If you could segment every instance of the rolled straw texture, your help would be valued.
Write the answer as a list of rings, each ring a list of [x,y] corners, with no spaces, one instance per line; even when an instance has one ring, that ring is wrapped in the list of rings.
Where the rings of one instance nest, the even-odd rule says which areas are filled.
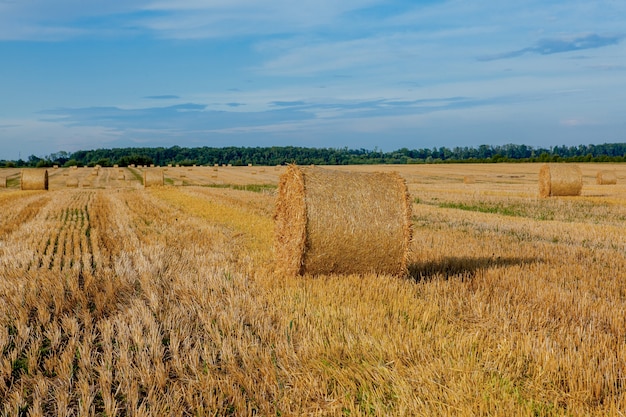
[[[292,165],[280,176],[275,216],[276,223],[274,248],[278,270],[288,275],[370,273],[406,275],[412,231],[411,226],[411,204],[406,182],[396,173],[353,173]]]
[[[540,197],[544,198],[552,196],[577,196],[581,194],[583,184],[582,181],[582,173],[579,167],[576,165],[562,163],[560,164],[545,164],[540,168],[539,177],[539,193]]]
[[[21,172],[21,190],[48,190],[48,171],[45,169],[23,169]]]
[[[614,171],[609,170],[605,170],[603,171],[598,171],[596,177],[596,183],[599,185],[612,185],[617,184],[617,179],[616,172]]]
[[[154,186],[164,186],[164,174],[162,169],[153,168],[143,171],[144,188]]]

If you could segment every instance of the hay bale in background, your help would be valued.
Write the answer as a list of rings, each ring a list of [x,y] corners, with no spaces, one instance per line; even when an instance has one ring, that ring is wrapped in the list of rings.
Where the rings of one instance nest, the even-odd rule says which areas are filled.
[[[155,169],[144,170],[143,174],[143,178],[144,188],[155,186],[164,186],[164,174],[162,169],[153,168]]]
[[[7,178],[5,177],[0,177],[0,188],[6,188],[7,186]]]
[[[577,196],[581,194],[583,184],[582,181],[582,171],[577,165],[561,163],[559,164],[545,164],[540,168],[539,177],[539,193],[540,197],[544,198],[552,196]]]
[[[613,170],[606,170],[602,171],[598,171],[596,177],[596,183],[599,185],[612,185],[617,184],[617,176],[615,171]]]
[[[69,188],[77,188],[79,184],[79,182],[77,178],[68,178],[66,181],[66,187]]]
[[[465,175],[463,179],[464,184],[474,184],[476,181],[475,177],[471,175]]]
[[[45,169],[23,169],[21,172],[21,190],[48,190],[48,171]]]
[[[276,207],[275,250],[277,269],[286,274],[371,273],[406,274],[411,234],[411,204],[406,183],[397,173],[354,173],[291,165],[280,177]]]

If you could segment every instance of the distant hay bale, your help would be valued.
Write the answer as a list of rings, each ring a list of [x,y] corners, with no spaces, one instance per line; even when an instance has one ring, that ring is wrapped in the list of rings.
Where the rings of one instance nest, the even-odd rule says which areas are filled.
[[[596,183],[599,185],[612,185],[617,184],[617,176],[615,171],[613,170],[606,170],[602,171],[598,171],[596,177]]]
[[[172,164],[167,164],[167,167],[170,168],[172,167]]]
[[[79,168],[78,167],[77,165],[73,165],[72,167],[71,165],[71,169],[75,170]]]
[[[275,250],[277,269],[288,275],[343,273],[384,273],[398,275],[406,275],[411,235],[411,203],[405,180],[395,173],[356,173],[290,165],[280,177],[276,205]]]
[[[114,168],[119,168],[119,165],[118,164],[114,164],[113,167]]]
[[[154,168],[155,169],[150,169],[143,172],[143,176],[144,188],[155,186],[164,186],[164,175],[162,169],[158,169]]]
[[[254,165],[252,163],[248,163],[248,167],[252,167]]]
[[[55,170],[59,168],[59,165],[55,164],[54,166],[53,164],[53,169],[55,169]]]
[[[0,188],[7,188],[7,178],[5,177],[0,177]]]
[[[464,184],[474,184],[476,181],[475,177],[472,175],[465,175],[463,179]]]
[[[118,180],[121,180],[122,181],[126,179],[125,176],[125,174],[118,174]]]
[[[77,178],[68,178],[66,181],[66,187],[69,188],[77,188],[79,184],[79,182]]]
[[[23,169],[21,173],[21,190],[48,190],[48,171],[45,169]]]
[[[577,165],[560,163],[558,164],[543,164],[539,173],[539,196],[543,198],[554,196],[580,196],[582,189],[582,171]]]

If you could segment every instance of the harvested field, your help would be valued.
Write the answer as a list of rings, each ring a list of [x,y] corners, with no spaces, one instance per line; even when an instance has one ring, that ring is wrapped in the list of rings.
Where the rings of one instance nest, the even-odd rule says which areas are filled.
[[[342,171],[397,172],[406,180],[411,198],[413,235],[407,277],[382,274],[278,275],[274,270],[274,211],[279,176],[285,168],[219,167],[217,184],[212,167],[168,168],[164,187],[142,188],[142,168],[122,168],[127,179],[120,182],[118,168],[102,168],[96,177],[87,168],[50,170],[49,191],[21,191],[11,180],[19,171],[0,170],[0,176],[9,178],[8,187],[0,189],[0,342],[0,410],[7,415],[238,415],[359,415],[561,416],[620,415],[626,405],[626,164],[580,164],[584,186],[580,196],[543,199],[538,197],[539,164],[446,165],[326,167]],[[597,172],[614,171],[618,182],[610,186],[596,184]],[[91,187],[66,188],[67,180],[91,181]],[[183,173],[184,186],[167,186]],[[476,178],[471,187],[463,182],[465,176]]]

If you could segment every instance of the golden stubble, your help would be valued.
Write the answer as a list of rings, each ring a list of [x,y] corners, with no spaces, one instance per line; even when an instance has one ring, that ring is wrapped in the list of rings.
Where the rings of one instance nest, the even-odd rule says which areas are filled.
[[[272,255],[274,194],[196,187],[159,187],[152,189],[59,189],[46,192],[0,191],[0,275],[0,402],[7,415],[184,415],[192,410],[197,415],[613,415],[624,409],[626,286],[626,243],[623,232],[626,215],[626,190],[622,184],[626,170],[616,166],[617,185],[593,185],[598,167],[581,166],[585,186],[581,197],[537,199],[537,166],[435,166],[402,168],[412,196],[414,233],[408,277],[369,274],[290,277],[275,274]],[[476,183],[463,184],[463,176],[474,175]],[[101,168],[102,187],[111,186]]]

